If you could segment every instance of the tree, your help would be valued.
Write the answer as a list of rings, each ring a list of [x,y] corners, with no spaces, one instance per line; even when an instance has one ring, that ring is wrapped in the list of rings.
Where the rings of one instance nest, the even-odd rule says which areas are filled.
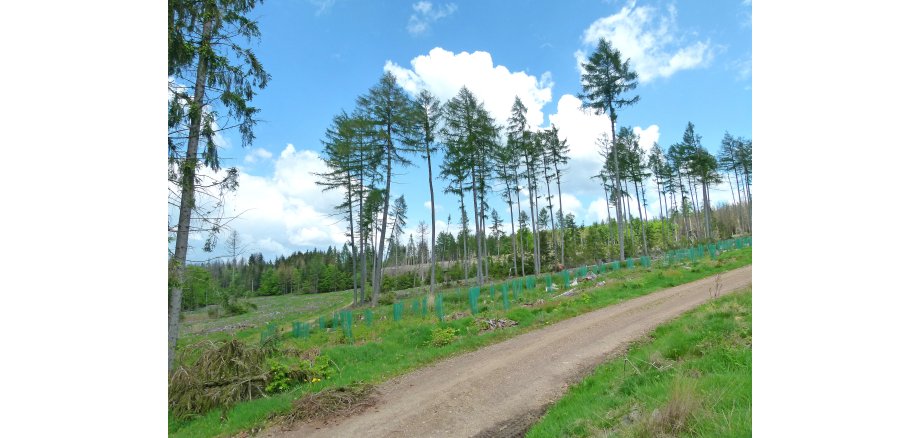
[[[356,120],[343,113],[334,117],[332,126],[326,130],[325,138],[322,142],[324,146],[322,153],[322,160],[331,171],[317,175],[320,179],[317,184],[324,187],[323,191],[338,189],[343,189],[345,193],[343,202],[335,207],[336,211],[345,216],[348,223],[347,228],[347,233],[350,240],[352,255],[353,302],[356,306],[358,302],[357,267],[357,250],[355,246],[355,216],[354,207],[356,199],[364,192],[357,187],[362,178],[358,175],[361,171],[361,155],[357,150],[359,146],[356,140]],[[357,202],[363,208],[363,198]],[[361,217],[363,212],[360,208],[357,217]]]
[[[390,247],[390,254],[396,254],[397,265],[398,267],[398,257],[400,237],[404,232],[404,226],[406,225],[407,215],[407,205],[404,198],[404,194],[394,200],[391,213],[393,218],[393,227],[391,232]]]
[[[616,143],[616,130],[617,110],[638,103],[639,95],[629,98],[623,98],[623,94],[637,88],[637,73],[629,69],[629,59],[623,62],[619,50],[612,48],[605,39],[601,39],[595,52],[588,58],[588,62],[582,64],[584,71],[581,78],[584,93],[579,95],[583,108],[594,110],[595,114],[608,114],[611,126],[613,160],[615,164],[614,175],[615,187],[615,196],[619,197],[620,190],[619,185],[620,178],[618,164],[618,153]],[[623,240],[622,210],[616,201],[619,242]],[[620,244],[620,261],[625,260],[624,246]]]
[[[433,178],[431,162],[431,154],[437,151],[436,135],[440,119],[440,102],[427,90],[423,90],[416,100],[418,120],[417,120],[419,132],[422,136],[421,143],[423,147],[422,151],[427,161],[431,209],[431,247],[433,252],[435,247],[436,228],[435,209],[435,202],[433,186]],[[429,306],[434,303],[434,286],[436,257],[432,257],[430,272],[430,279],[428,301]]]
[[[698,179],[702,185],[703,199],[703,206],[705,222],[705,235],[707,239],[712,240],[712,228],[711,211],[709,193],[709,187],[714,183],[716,184],[721,183],[721,176],[718,172],[718,163],[717,159],[700,145],[698,145],[690,166],[693,173]]]
[[[169,271],[170,299],[168,321],[168,368],[172,371],[178,337],[189,235],[192,230],[192,211],[201,206],[196,200],[196,193],[201,194],[209,187],[218,187],[221,192],[235,189],[238,185],[236,168],[227,169],[225,177],[211,178],[211,183],[204,183],[199,171],[204,165],[216,174],[221,169],[216,137],[221,130],[237,128],[243,146],[249,146],[254,138],[253,128],[258,109],[249,105],[255,94],[254,89],[265,88],[270,78],[253,52],[242,44],[260,36],[257,24],[245,16],[255,7],[257,0],[206,0],[195,2],[184,0],[173,0],[168,3],[168,67],[170,100],[168,104],[168,178],[178,189],[178,219],[175,227],[170,227],[170,233],[175,233],[175,248],[170,256]],[[198,215],[201,221],[207,224],[212,237],[222,228],[221,220]],[[204,249],[210,250],[214,240],[210,237]]]
[[[633,130],[627,127],[622,127],[620,133],[621,144],[624,152],[625,173],[628,181],[633,183],[636,196],[637,208],[640,220],[643,244],[643,255],[649,256],[646,233],[646,219],[643,215],[644,195],[644,185],[640,196],[639,185],[643,183],[644,179],[649,175],[646,172],[645,153],[638,143],[640,137]]]
[[[559,210],[558,213],[560,227],[562,231],[561,236],[561,250],[560,263],[565,266],[565,225],[561,193],[561,175],[565,165],[568,163],[569,159],[568,155],[570,151],[565,138],[560,141],[558,134],[558,130],[553,123],[550,132],[551,132],[550,141],[546,148],[553,166],[557,189]]]
[[[452,183],[456,184],[455,190],[463,190],[463,182],[467,173],[470,177],[476,238],[477,262],[477,284],[481,287],[483,283],[484,268],[483,264],[485,227],[485,198],[491,173],[489,169],[492,159],[491,155],[495,147],[499,129],[491,118],[481,102],[466,87],[462,87],[456,96],[448,101],[444,108],[443,115],[444,124],[441,131],[447,152],[442,168],[442,175],[446,175],[452,179]]]
[[[372,278],[372,305],[376,306],[381,289],[382,278],[383,250],[385,241],[390,200],[393,167],[397,165],[407,165],[411,163],[403,155],[413,151],[417,145],[412,144],[412,119],[410,99],[404,90],[397,85],[395,76],[390,72],[386,72],[376,85],[365,95],[359,97],[357,103],[363,114],[375,129],[376,137],[375,147],[379,152],[385,165],[383,173],[385,180],[385,186],[382,193],[382,215],[378,245],[375,252],[374,271]]]
[[[513,271],[514,276],[518,276],[518,236],[515,231],[515,218],[512,196],[512,191],[518,193],[518,188],[516,184],[518,169],[518,161],[509,136],[509,140],[502,146],[498,147],[495,154],[496,162],[496,174],[499,180],[504,183],[505,188],[502,193],[504,200],[508,205],[510,218],[511,232],[511,236]]]

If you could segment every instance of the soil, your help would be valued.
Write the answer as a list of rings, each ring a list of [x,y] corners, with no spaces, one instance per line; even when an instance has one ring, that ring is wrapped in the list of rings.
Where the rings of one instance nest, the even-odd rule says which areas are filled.
[[[288,432],[276,426],[260,434],[267,437],[302,437],[307,436],[340,437],[466,437],[481,436],[522,437],[553,402],[602,362],[624,352],[630,343],[640,339],[655,327],[711,299],[716,280],[714,276],[650,294],[562,321],[490,346],[441,361],[381,384],[376,406],[360,414],[319,423],[300,423]],[[748,266],[721,274],[721,294],[730,293],[752,284],[752,267]]]

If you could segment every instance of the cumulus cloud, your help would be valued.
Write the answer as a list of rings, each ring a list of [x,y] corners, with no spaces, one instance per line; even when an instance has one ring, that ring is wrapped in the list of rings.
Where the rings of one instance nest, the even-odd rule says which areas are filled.
[[[639,138],[638,142],[640,147],[647,153],[649,153],[651,149],[660,137],[659,126],[654,124],[644,129],[638,126],[633,128],[633,131]]]
[[[485,107],[498,122],[504,124],[510,115],[515,96],[519,96],[523,103],[528,109],[528,122],[533,127],[542,126],[544,118],[543,106],[552,101],[552,77],[547,71],[538,78],[522,71],[512,72],[505,66],[494,64],[490,53],[481,51],[456,53],[436,47],[426,55],[421,55],[411,60],[411,68],[406,68],[388,60],[383,68],[396,76],[398,84],[414,95],[426,88],[443,102],[453,98],[464,85],[482,101]]]
[[[255,163],[259,161],[266,160],[272,158],[273,154],[269,151],[263,148],[258,148],[247,154],[243,162],[250,163]]]
[[[223,214],[227,218],[238,216],[229,223],[229,227],[237,231],[250,252],[262,252],[267,259],[296,252],[331,246],[341,247],[346,241],[347,224],[338,217],[332,217],[335,205],[341,202],[343,194],[340,190],[322,191],[323,187],[317,185],[315,174],[329,171],[316,152],[309,150],[297,150],[293,145],[289,144],[273,162],[274,170],[270,175],[261,176],[239,171],[239,188],[227,196]],[[199,245],[191,249],[190,259],[205,259],[226,254],[221,246],[212,254],[204,254]]]
[[[702,41],[686,42],[687,38],[680,34],[676,23],[677,13],[676,7],[672,5],[662,12],[655,8],[646,6],[639,7],[632,1],[615,14],[595,20],[583,33],[582,43],[586,46],[584,50],[578,50],[575,54],[579,67],[586,59],[586,53],[592,52],[601,38],[606,39],[627,58],[631,59],[631,64],[638,74],[639,81],[645,83],[660,77],[666,78],[681,70],[691,69],[708,65],[713,56],[713,51],[708,40]]]
[[[457,9],[456,4],[452,3],[435,6],[429,1],[419,1],[412,6],[414,12],[410,17],[407,27],[408,32],[415,36],[420,35],[428,31],[433,23],[454,13]]]

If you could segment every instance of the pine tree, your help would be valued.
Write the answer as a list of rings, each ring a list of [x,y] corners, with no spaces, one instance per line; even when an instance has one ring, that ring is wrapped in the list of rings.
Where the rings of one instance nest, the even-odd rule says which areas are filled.
[[[364,115],[376,130],[376,147],[380,152],[384,168],[382,172],[385,179],[385,185],[382,194],[382,215],[378,245],[375,252],[374,271],[372,278],[372,305],[376,306],[382,286],[382,270],[383,252],[386,235],[393,171],[394,166],[411,164],[404,154],[413,152],[417,146],[412,142],[413,122],[411,101],[407,93],[397,85],[396,77],[388,71],[367,94],[359,97],[357,102]]]
[[[175,234],[175,246],[169,260],[168,367],[172,371],[178,337],[189,235],[192,230],[193,212],[204,205],[196,205],[196,191],[204,190],[199,170],[204,165],[216,173],[220,168],[220,159],[215,137],[220,129],[234,121],[243,146],[249,146],[254,138],[253,128],[258,109],[249,105],[255,94],[255,89],[263,89],[271,78],[252,51],[239,43],[261,37],[257,24],[245,16],[257,5],[255,0],[207,0],[201,1],[173,0],[168,3],[168,66],[170,99],[168,105],[168,180],[178,191],[178,200],[170,199],[170,203],[178,202],[178,221],[169,231]],[[197,221],[206,223],[202,230],[210,233],[204,249],[210,250],[223,223],[206,219],[209,215],[199,215]],[[222,192],[235,190],[238,184],[236,168],[230,168],[222,179],[208,183],[218,187]]]
[[[620,181],[616,135],[617,110],[638,103],[639,95],[629,98],[620,97],[625,93],[637,88],[637,73],[631,70],[628,59],[624,62],[619,51],[611,47],[605,39],[601,39],[596,50],[582,66],[584,70],[581,80],[584,93],[579,95],[584,107],[593,109],[596,114],[607,114],[610,119],[614,168],[615,196],[619,198],[620,192],[619,181]],[[619,241],[623,242],[623,218],[620,203],[616,201]],[[624,246],[620,244],[620,261],[625,260]]]

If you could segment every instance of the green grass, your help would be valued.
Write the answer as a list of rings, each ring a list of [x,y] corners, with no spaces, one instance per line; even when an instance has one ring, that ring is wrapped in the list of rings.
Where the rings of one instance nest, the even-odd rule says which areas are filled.
[[[318,294],[270,296],[246,298],[240,300],[255,304],[257,309],[240,315],[212,318],[207,315],[207,308],[183,312],[183,319],[180,325],[180,346],[206,339],[216,340],[234,336],[243,339],[254,334],[258,338],[258,333],[268,321],[278,324],[316,317],[342,308],[350,304],[352,300],[351,290]],[[206,333],[207,331],[238,324],[254,325],[252,329],[217,331]]]
[[[655,330],[648,341],[632,347],[625,355],[603,364],[550,408],[541,420],[527,433],[527,437],[623,436],[628,437],[682,436],[729,437],[750,436],[752,431],[752,297],[749,289],[710,302]]]
[[[337,370],[331,379],[313,384],[303,384],[288,392],[237,404],[228,411],[226,420],[221,420],[220,412],[214,411],[193,420],[177,421],[169,416],[170,436],[197,437],[225,436],[263,426],[272,415],[289,411],[293,400],[307,392],[317,391],[328,386],[341,386],[356,382],[378,383],[449,356],[476,349],[555,322],[664,288],[681,284],[750,264],[752,255],[750,248],[721,253],[717,260],[704,259],[668,267],[622,269],[599,276],[608,283],[603,288],[581,282],[577,288],[582,292],[572,297],[552,298],[561,291],[545,292],[543,283],[539,280],[535,289],[524,291],[507,312],[503,311],[500,291],[492,301],[488,292],[480,293],[479,312],[475,317],[469,315],[469,304],[465,291],[444,293],[445,323],[438,323],[433,310],[425,317],[411,312],[411,304],[407,300],[402,321],[394,322],[392,306],[378,306],[374,311],[374,324],[369,328],[359,318],[363,311],[356,310],[352,339],[345,338],[341,330],[317,330],[308,338],[296,339],[282,334],[282,347],[300,350],[316,348],[332,359]],[[481,333],[476,322],[477,318],[509,318],[518,322],[517,326],[501,330]],[[457,340],[445,346],[429,346],[433,330],[439,327],[452,327],[458,330]],[[237,334],[256,343],[260,328],[242,330]],[[290,321],[299,320],[296,314],[283,319],[286,325],[277,324],[282,333],[291,332]]]

